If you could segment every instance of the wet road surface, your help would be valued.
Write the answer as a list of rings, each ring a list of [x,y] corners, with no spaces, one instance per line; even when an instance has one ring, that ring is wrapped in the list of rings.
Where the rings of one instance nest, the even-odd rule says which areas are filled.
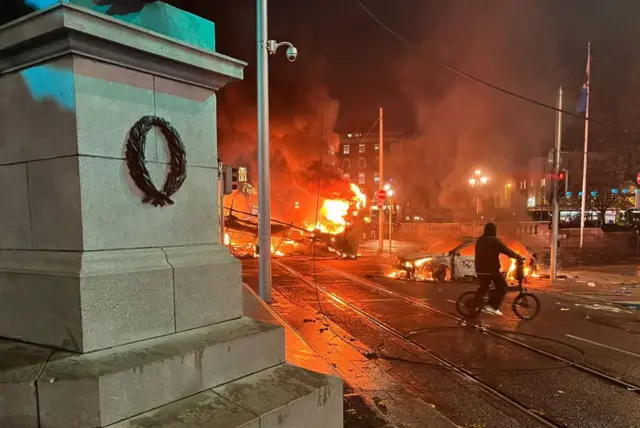
[[[315,264],[308,258],[283,258],[273,264],[274,287],[292,303],[315,307],[372,351],[369,356],[384,370],[422,400],[432,404],[447,417],[462,426],[511,427],[638,427],[640,418],[639,398],[640,380],[640,319],[634,311],[604,305],[594,306],[593,301],[569,296],[538,293],[542,306],[541,314],[534,321],[521,321],[511,313],[509,296],[503,308],[504,317],[481,314],[477,320],[462,324],[453,303],[463,291],[476,289],[474,283],[423,283],[392,280],[381,276],[388,262],[371,257],[356,261],[316,260]],[[256,288],[257,267],[254,260],[244,264],[245,282]],[[468,326],[475,323],[492,330],[484,331]]]

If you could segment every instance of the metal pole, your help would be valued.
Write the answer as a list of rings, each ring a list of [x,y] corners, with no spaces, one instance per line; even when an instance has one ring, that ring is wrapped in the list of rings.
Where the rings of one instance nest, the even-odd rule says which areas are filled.
[[[560,168],[561,147],[562,137],[562,115],[561,111],[563,107],[563,90],[560,86],[558,93],[557,105],[558,109],[556,123],[556,137],[554,150],[553,171],[553,183],[556,187],[553,192],[552,207],[552,239],[551,246],[550,275],[551,281],[556,281],[557,277],[558,240],[559,222],[559,203],[557,191],[557,181]],[[584,193],[583,198],[584,201]]]
[[[389,197],[389,253],[391,256],[392,252],[392,219],[393,203],[393,199]]]
[[[384,187],[383,162],[384,155],[383,142],[384,142],[383,135],[383,109],[384,108],[380,107],[379,112],[379,190],[382,191]],[[379,229],[378,227],[379,235],[379,253],[384,251],[383,245],[384,231],[384,205],[379,210]]]
[[[587,178],[588,156],[589,113],[590,101],[590,70],[591,56],[590,43],[588,43],[588,52],[586,72],[587,73],[586,92],[586,105],[585,116],[584,139],[583,162],[582,193],[581,210],[580,244],[580,250],[583,246],[584,230],[586,202],[587,197],[587,187],[586,182]]]
[[[270,175],[269,118],[268,55],[267,44],[268,40],[267,21],[267,0],[257,0],[257,90],[258,152],[259,198],[259,295],[266,302],[271,303],[271,292],[272,276],[271,269],[271,226],[270,203]]]
[[[472,236],[475,237],[476,235],[476,225],[477,219],[479,215],[479,196],[477,188],[476,190],[476,216],[474,217],[472,231]]]
[[[219,179],[219,184],[220,206],[220,218],[219,222],[220,226],[220,241],[224,247],[225,245],[225,229],[224,206],[224,184],[222,179]]]

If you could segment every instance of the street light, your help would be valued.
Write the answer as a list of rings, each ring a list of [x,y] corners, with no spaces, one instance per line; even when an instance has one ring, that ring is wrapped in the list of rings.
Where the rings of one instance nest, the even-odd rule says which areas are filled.
[[[256,20],[257,44],[257,78],[258,164],[259,186],[259,214],[258,218],[259,240],[259,295],[266,302],[271,302],[271,231],[270,186],[269,132],[268,55],[275,54],[279,47],[287,45],[286,57],[292,63],[297,57],[298,51],[290,42],[278,42],[268,39],[267,6],[267,0],[257,0]]]
[[[476,220],[479,214],[479,189],[488,183],[488,177],[484,176],[479,168],[474,171],[474,176],[468,180],[470,186],[476,189],[476,216],[474,217],[472,234],[475,236],[476,228]]]
[[[389,226],[388,230],[389,236],[389,254],[392,255],[392,233],[393,223],[392,219],[393,213],[393,201],[392,196],[394,195],[394,191],[389,184],[385,184],[384,189],[388,197],[389,211]]]

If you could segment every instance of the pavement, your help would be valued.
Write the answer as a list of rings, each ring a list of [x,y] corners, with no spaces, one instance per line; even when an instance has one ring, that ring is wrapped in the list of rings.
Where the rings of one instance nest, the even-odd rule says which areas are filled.
[[[547,280],[533,281],[528,287],[554,293],[560,293],[572,296],[587,298],[610,304],[640,309],[640,278],[637,273],[640,267],[636,264],[623,265],[583,267],[579,269],[565,269],[561,271],[559,279],[553,284]]]
[[[622,284],[613,268],[580,270],[601,275],[595,286],[573,280],[551,284],[542,280],[532,282],[528,287],[538,296],[542,310],[534,321],[521,321],[510,311],[512,295],[508,296],[503,308],[503,318],[482,314],[477,320],[461,322],[455,308],[455,301],[462,292],[477,288],[473,282],[424,283],[393,280],[380,275],[389,265],[389,259],[364,255],[358,260],[312,260],[303,257],[278,259],[273,265],[274,303],[270,306],[309,347],[350,385],[345,394],[345,426],[352,428],[364,426],[383,427],[445,426],[507,428],[552,426],[578,428],[636,428],[640,417],[638,402],[640,386],[640,318],[635,308],[623,306],[614,291],[629,291],[630,283]],[[244,279],[253,289],[257,284],[257,263],[251,259],[243,264]],[[294,359],[311,359],[309,350]],[[633,279],[631,266],[621,270]],[[634,287],[629,295],[636,299]],[[601,300],[608,293],[610,300]]]
[[[449,421],[429,404],[413,396],[401,385],[363,355],[372,351],[337,325],[323,316],[318,310],[311,305],[293,301],[278,290],[273,290],[271,307],[264,303],[250,287],[245,285],[243,290],[245,315],[267,323],[282,325],[285,329],[286,358],[288,362],[314,371],[328,374],[339,375],[345,381],[344,410],[345,428],[392,428],[396,427],[417,428],[422,427],[445,428],[456,428],[455,424]]]

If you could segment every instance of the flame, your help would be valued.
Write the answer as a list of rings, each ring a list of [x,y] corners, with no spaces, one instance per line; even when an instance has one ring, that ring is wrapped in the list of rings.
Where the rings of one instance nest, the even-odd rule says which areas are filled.
[[[337,198],[324,200],[318,214],[318,222],[314,225],[308,226],[307,230],[312,231],[316,230],[322,233],[336,235],[342,233],[350,223],[347,220],[349,215],[356,217],[362,209],[366,207],[366,196],[355,183],[350,183],[350,189],[352,194],[350,199]]]
[[[323,194],[317,214],[317,222],[305,222],[305,218],[316,217],[315,203],[308,201],[291,200],[289,212],[292,217],[291,225],[295,227],[283,233],[272,236],[271,253],[277,257],[298,253],[307,252],[315,245],[316,231],[328,236],[323,236],[321,240],[329,245],[324,250],[336,252],[334,248],[338,239],[337,235],[342,233],[359,219],[362,211],[366,206],[366,196],[356,184],[345,181],[341,181],[339,186]],[[224,235],[224,244],[229,247],[234,255],[242,257],[257,257],[256,236],[251,233],[230,229],[228,234]],[[312,201],[316,200],[315,194]]]
[[[367,202],[366,196],[355,183],[350,183],[350,188],[354,195],[355,203],[355,207],[358,211],[363,209],[366,205],[366,200]]]
[[[516,260],[511,258],[509,268],[506,275],[507,279],[511,280],[515,280],[516,270]],[[538,276],[534,273],[532,274],[530,266],[527,264],[524,268],[524,277],[526,278],[530,276]]]

